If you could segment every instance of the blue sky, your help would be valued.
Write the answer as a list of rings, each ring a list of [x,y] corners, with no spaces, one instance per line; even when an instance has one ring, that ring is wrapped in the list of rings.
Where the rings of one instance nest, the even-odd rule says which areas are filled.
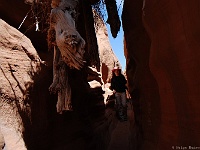
[[[106,24],[108,30],[108,34],[110,42],[110,43],[115,54],[119,60],[121,65],[122,65],[122,70],[125,70],[126,64],[126,62],[124,54],[124,50],[123,39],[124,33],[122,27],[122,23],[121,26],[120,30],[116,38],[113,38],[110,31],[110,27],[109,24]],[[117,1],[117,5],[119,10],[119,16],[121,20],[122,9],[123,5],[123,0],[115,0]]]

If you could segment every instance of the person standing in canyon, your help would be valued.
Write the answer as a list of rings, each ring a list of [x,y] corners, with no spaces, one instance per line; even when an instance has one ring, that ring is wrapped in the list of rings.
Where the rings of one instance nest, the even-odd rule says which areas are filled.
[[[114,69],[112,71],[113,75],[112,73],[111,86],[112,87],[110,87],[114,94],[116,99],[116,107],[117,117],[118,117],[120,121],[127,121],[127,109],[126,92],[126,88],[127,90],[126,84],[127,82],[124,76],[121,72],[121,69],[117,66],[118,67],[114,67]]]

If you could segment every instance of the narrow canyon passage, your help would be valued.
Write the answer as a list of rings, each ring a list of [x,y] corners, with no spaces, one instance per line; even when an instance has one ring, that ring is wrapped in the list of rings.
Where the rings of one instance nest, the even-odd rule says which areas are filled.
[[[128,121],[124,121],[124,122],[117,121],[117,122],[116,126],[111,135],[111,138],[110,143],[108,147],[108,150],[132,150],[134,149],[134,145],[133,141],[134,137],[134,116],[133,107],[131,103],[129,101],[128,106],[127,112],[128,116]]]
[[[0,4],[0,97],[0,150],[4,143],[2,137],[4,137],[6,150],[110,150],[153,150],[188,149],[200,149],[200,93],[200,73],[199,69],[200,63],[200,25],[199,16],[200,0],[195,0],[107,0],[101,0],[107,3],[103,12],[109,12],[108,20],[99,18],[93,11],[93,6],[97,7],[97,14],[101,8],[100,0],[16,0],[10,1],[2,0]],[[113,50],[125,55],[126,61],[126,68],[125,73],[128,83],[127,87],[133,99],[134,113],[130,103],[128,109],[128,121],[124,122],[117,121],[113,107],[105,107],[104,103],[110,91],[104,95],[105,89],[102,85],[109,83],[112,75],[112,71],[116,64],[123,68],[123,64]],[[118,47],[119,42],[113,46],[109,39],[109,34],[117,38],[123,31],[123,48]],[[57,109],[57,101],[61,99],[59,93],[68,93],[69,99],[64,99],[65,94],[61,96],[66,103]],[[70,53],[74,61],[69,58],[65,60],[65,64],[58,60],[63,54],[63,59],[67,58],[66,48],[70,44]],[[61,81],[54,87],[56,94],[50,93],[49,88],[53,81]],[[74,111],[68,111],[71,107],[70,101],[73,102]],[[109,22],[108,29],[104,21]],[[72,67],[78,68],[83,67],[80,71]],[[35,31],[39,24],[40,30]],[[116,8],[116,2],[121,5]],[[94,23],[101,26],[94,27]],[[64,92],[60,92],[61,86]],[[61,83],[66,83],[63,87]],[[47,42],[47,33],[49,37]],[[51,19],[51,27],[49,21]],[[121,27],[119,21],[121,19]]]

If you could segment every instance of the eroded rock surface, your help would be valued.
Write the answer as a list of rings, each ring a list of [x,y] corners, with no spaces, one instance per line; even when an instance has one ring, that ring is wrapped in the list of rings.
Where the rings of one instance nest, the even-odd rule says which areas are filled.
[[[35,75],[39,73],[41,61],[39,57],[30,40],[25,36],[2,20],[0,20],[0,38],[1,40],[0,45],[1,49],[0,54],[0,79],[1,83],[0,88],[0,128],[6,144],[6,148],[9,150],[15,149],[18,150],[24,150],[26,149],[22,134],[24,131],[24,123],[25,123],[23,119],[27,119],[26,122],[30,120],[30,108],[29,93],[34,83],[33,79]]]
[[[200,120],[199,116],[200,112],[199,105],[199,94],[197,94],[200,89],[199,84],[200,79],[198,66],[200,65],[199,56],[199,30],[200,21],[198,19],[199,1],[177,0],[179,1],[167,0],[154,1],[147,0],[143,1],[135,0],[127,0],[124,2],[123,21],[123,25],[126,43],[127,70],[127,74],[129,81],[129,86],[132,96],[135,100],[135,109],[137,129],[139,133],[137,137],[138,139],[137,143],[138,149],[167,150],[172,149],[174,145],[186,146],[189,150],[189,146],[199,146],[200,130],[199,126]]]
[[[96,31],[97,40],[99,49],[99,54],[101,65],[102,78],[105,84],[109,81],[112,76],[112,69],[115,67],[113,66],[119,65],[120,67],[120,63],[118,59],[113,51],[112,47],[111,46],[109,41],[107,28],[105,24],[101,18],[98,19],[99,25],[99,26],[97,30]],[[98,15],[97,13],[96,15]]]
[[[114,113],[110,110],[105,112],[105,108],[102,88],[99,84],[95,87],[88,85],[87,80],[88,75],[85,67],[79,71],[75,69],[71,69],[69,72],[69,79],[72,91],[72,100],[74,111],[72,112],[64,112],[62,116],[56,113],[56,104],[57,100],[56,95],[50,95],[48,88],[52,80],[52,63],[49,56],[53,56],[51,52],[42,53],[43,58],[48,58],[47,65],[42,66],[40,74],[36,78],[32,79],[32,74],[34,78],[34,71],[29,77],[24,71],[28,71],[29,63],[34,66],[33,60],[27,64],[25,60],[21,61],[25,56],[23,52],[27,52],[25,54],[29,54],[29,48],[25,47],[24,49],[19,45],[12,50],[13,37],[8,36],[7,44],[4,46],[8,49],[3,56],[10,57],[14,59],[8,62],[11,64],[12,70],[8,71],[10,69],[6,59],[3,58],[2,62],[4,63],[8,72],[8,80],[12,80],[13,83],[22,101],[29,96],[27,93],[23,100],[23,90],[19,89],[18,84],[13,78],[12,74],[17,76],[22,89],[26,86],[23,85],[30,80],[30,85],[28,84],[26,92],[30,93],[30,99],[27,102],[23,107],[27,109],[22,115],[18,113],[18,108],[14,104],[12,108],[16,108],[16,112],[9,112],[14,109],[9,109],[9,111],[3,111],[9,114],[12,114],[11,121],[13,121],[13,117],[18,118],[13,125],[8,127],[9,130],[13,128],[20,131],[16,133],[20,138],[22,144],[14,142],[10,139],[16,135],[10,134],[10,137],[6,137],[4,132],[2,131],[8,149],[11,142],[13,146],[22,148],[20,149],[38,149],[38,147],[43,150],[58,149],[66,149],[76,150],[92,148],[93,149],[105,149],[110,139],[110,135],[113,129],[113,118]],[[12,99],[13,95],[12,88],[6,84],[6,88]],[[41,50],[43,46],[36,42],[37,51],[41,54]],[[37,61],[40,58],[35,58],[36,51],[30,53],[30,58],[34,57]],[[20,34],[14,36],[17,37],[23,35],[14,28],[12,32],[17,32]],[[20,61],[16,61],[13,55],[17,56],[20,55]],[[12,61],[16,62],[20,69],[16,69],[17,67],[13,65]],[[40,38],[36,36],[31,36],[31,39]],[[27,67],[20,68],[23,64]],[[7,117],[4,113],[1,117]],[[43,49],[42,52],[47,51],[47,49]],[[4,119],[6,125],[8,121]],[[23,79],[22,75],[27,77]],[[101,83],[101,79],[97,78]],[[31,60],[28,58],[27,62]],[[35,48],[31,47],[30,50]],[[19,139],[17,137],[13,139]],[[20,44],[19,40],[18,44]]]

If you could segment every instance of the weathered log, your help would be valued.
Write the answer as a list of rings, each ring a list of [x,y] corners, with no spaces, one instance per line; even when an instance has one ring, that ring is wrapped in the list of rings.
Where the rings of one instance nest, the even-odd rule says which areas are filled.
[[[83,56],[85,52],[84,48],[85,46],[85,42],[84,40],[77,31],[75,25],[75,21],[76,11],[75,11],[78,1],[76,0],[53,0],[51,5],[53,9],[51,10],[50,19],[50,27],[48,33],[48,40],[50,49],[54,46],[54,50],[53,73],[53,82],[49,88],[50,92],[57,93],[58,91],[57,112],[61,114],[64,110],[72,111],[71,98],[71,88],[68,79],[68,73],[69,69],[74,68],[79,70],[83,67],[84,63]]]
[[[51,28],[53,28],[55,30],[56,34],[56,44],[60,50],[63,60],[69,67],[78,69],[79,70],[84,64],[83,58],[85,42],[78,32],[77,32],[75,27],[75,23],[71,15],[72,14],[74,10],[66,10],[65,12],[59,7],[57,8],[52,9],[51,14]]]
[[[62,61],[62,57],[60,52],[57,46],[54,47],[54,51],[53,72],[53,82],[49,88],[50,92],[54,93],[58,92],[58,99],[56,107],[57,108],[57,112],[61,114],[64,110],[69,111],[73,110],[72,109],[71,102],[71,88],[69,84],[68,77],[68,73],[69,67]]]

